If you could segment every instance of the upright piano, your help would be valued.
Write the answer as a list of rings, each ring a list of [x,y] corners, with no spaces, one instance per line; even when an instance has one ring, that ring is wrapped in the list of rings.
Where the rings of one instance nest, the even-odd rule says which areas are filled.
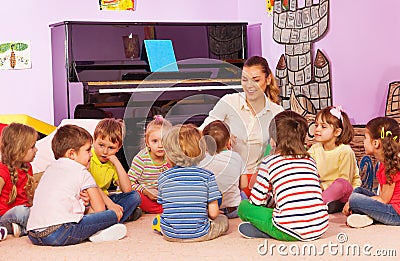
[[[161,22],[89,22],[65,21],[51,25],[54,113],[54,122],[56,126],[65,118],[101,118],[108,117],[123,118],[127,126],[127,134],[124,145],[128,163],[139,148],[145,123],[155,115],[161,114],[174,124],[189,123],[200,124],[219,99],[225,94],[241,91],[240,80],[242,64],[247,57],[247,23],[183,23]],[[143,52],[143,40],[171,40],[177,62],[178,72],[151,72],[147,58]]]

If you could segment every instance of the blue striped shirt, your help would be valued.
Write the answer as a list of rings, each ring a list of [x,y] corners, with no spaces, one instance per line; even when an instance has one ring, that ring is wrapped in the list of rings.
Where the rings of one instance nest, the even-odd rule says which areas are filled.
[[[208,203],[212,202],[221,198],[221,194],[218,189],[213,173],[207,170],[195,166],[189,167],[182,167],[176,166],[161,173],[158,179],[158,187],[159,191],[157,203],[162,204],[164,210],[161,216],[161,228],[165,236],[172,238],[189,239],[202,237],[208,233],[210,228],[210,223],[208,217]]]

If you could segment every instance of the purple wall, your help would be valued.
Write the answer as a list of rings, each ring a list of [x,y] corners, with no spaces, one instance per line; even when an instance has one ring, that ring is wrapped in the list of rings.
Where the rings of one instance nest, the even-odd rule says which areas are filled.
[[[133,12],[98,11],[98,1],[61,0],[57,1],[45,0],[41,1],[25,0],[18,8],[18,12],[2,12],[0,23],[6,26],[1,27],[0,41],[31,40],[32,70],[0,71],[0,83],[1,93],[0,114],[9,114],[20,113],[27,114],[49,123],[53,123],[53,106],[51,64],[51,49],[49,24],[66,20],[87,21],[146,21],[201,22],[226,21],[231,22],[244,21],[254,24],[261,23],[262,40],[262,52],[268,59],[272,67],[275,67],[280,55],[284,52],[283,47],[272,41],[272,18],[266,14],[265,1],[225,0],[216,1],[212,0],[195,1],[179,0],[162,1],[158,0],[137,0],[137,11]],[[391,81],[400,80],[400,54],[398,29],[400,25],[400,16],[396,13],[400,8],[400,0],[386,0],[384,4],[374,4],[362,0],[344,1],[330,0],[330,18],[329,31],[322,40],[316,43],[313,47],[321,49],[330,60],[332,70],[333,104],[341,104],[356,123],[366,123],[370,118],[384,114],[388,85]],[[1,10],[16,10],[13,1],[3,1]]]
[[[51,62],[52,64],[50,30],[49,25],[62,21],[123,21],[194,22],[238,22],[238,1],[226,0],[205,0],[201,1],[171,0],[166,1],[154,0],[137,0],[137,11],[123,11],[119,12],[107,11],[100,11],[97,0],[88,1],[74,0],[61,0],[57,1],[47,0],[38,1],[30,0],[24,0],[16,7],[14,1],[2,1],[1,10],[8,10],[0,15],[0,23],[4,25],[0,32],[0,41],[8,41],[31,40],[32,70],[10,71],[0,70],[0,87],[1,91],[0,114],[27,114],[53,125],[53,95]]]
[[[314,49],[321,49],[328,58],[331,64],[333,99],[334,104],[342,105],[354,123],[364,124],[374,117],[384,115],[388,85],[391,81],[400,80],[400,50],[399,46],[400,38],[399,30],[400,24],[400,17],[398,13],[400,6],[400,1],[394,0],[388,0],[381,4],[373,4],[368,1],[359,0],[347,1],[330,0],[330,6],[329,29],[323,39],[314,44]],[[265,1],[255,1],[250,5],[245,1],[239,0],[239,19],[251,24],[262,23],[262,42],[263,54],[269,61],[274,69],[280,56],[284,51],[284,47],[274,42],[272,38],[272,17],[268,16],[265,7]],[[300,0],[299,5],[305,2]]]

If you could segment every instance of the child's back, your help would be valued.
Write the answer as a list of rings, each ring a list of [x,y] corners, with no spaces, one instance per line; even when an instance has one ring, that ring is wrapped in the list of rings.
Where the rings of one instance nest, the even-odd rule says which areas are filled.
[[[229,226],[227,217],[223,215],[219,215],[218,200],[221,196],[213,174],[211,172],[195,166],[204,158],[205,148],[205,144],[200,131],[194,125],[190,125],[175,126],[162,138],[168,161],[172,168],[163,172],[158,178],[159,192],[157,202],[163,206],[164,211],[160,219],[161,225],[161,229],[165,239],[169,241],[188,242],[211,240],[221,235],[227,231]]]
[[[211,172],[195,166],[189,167],[181,167],[177,166],[165,171],[159,176],[159,203],[163,205],[164,209],[161,220],[161,227],[165,235],[172,238],[177,238],[185,239],[198,238],[207,234],[210,227],[208,220],[207,208],[209,202],[217,200],[221,197],[216,183]]]
[[[247,187],[247,176],[244,174],[246,165],[239,154],[230,150],[231,145],[229,128],[223,121],[215,120],[207,125],[203,130],[203,135],[205,139],[207,147],[206,157],[200,162],[199,166],[204,168],[214,173],[220,191],[223,195],[223,199],[220,208],[228,218],[237,218],[237,208],[241,200],[240,188],[244,188]]]
[[[34,206],[32,207],[27,229],[32,230],[69,222],[78,222],[84,214],[85,208],[79,197],[80,191],[92,187],[97,187],[96,183],[87,169],[82,165],[68,158],[60,158],[50,164],[44,173],[37,188],[34,200]]]
[[[244,163],[240,155],[232,150],[226,150],[212,156],[207,153],[205,159],[198,165],[214,173],[217,184],[220,191],[223,195],[223,200],[219,208],[233,207],[237,207],[241,200],[239,184],[239,180],[245,169]]]

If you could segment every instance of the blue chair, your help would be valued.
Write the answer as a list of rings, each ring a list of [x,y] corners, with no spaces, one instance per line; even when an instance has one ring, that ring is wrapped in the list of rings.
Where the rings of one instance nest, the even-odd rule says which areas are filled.
[[[361,187],[365,188],[371,191],[372,191],[373,187],[373,182],[378,165],[374,168],[372,160],[370,156],[363,156],[359,164],[360,172],[362,172],[366,167],[364,178],[363,176]]]

